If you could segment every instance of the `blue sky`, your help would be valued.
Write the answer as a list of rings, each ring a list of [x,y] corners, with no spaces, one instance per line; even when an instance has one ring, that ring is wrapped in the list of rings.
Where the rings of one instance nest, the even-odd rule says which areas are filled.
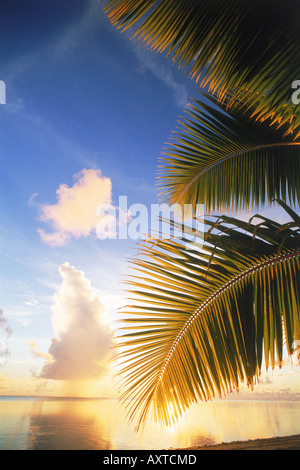
[[[100,1],[45,2],[16,0],[1,2],[0,13],[1,58],[0,79],[6,83],[6,103],[0,109],[2,171],[1,176],[1,303],[2,317],[14,332],[9,337],[2,332],[2,349],[10,353],[2,355],[0,393],[18,393],[24,389],[24,393],[34,393],[39,381],[30,380],[39,373],[46,358],[34,354],[30,343],[35,342],[35,350],[46,354],[55,335],[53,324],[53,311],[54,297],[61,285],[60,265],[67,262],[91,282],[91,288],[100,296],[111,322],[116,320],[116,309],[120,304],[120,282],[135,243],[131,240],[99,240],[93,231],[77,238],[72,235],[60,246],[51,246],[42,239],[40,230],[44,233],[55,233],[52,222],[40,220],[44,206],[57,204],[57,191],[62,184],[70,188],[79,181],[81,172],[87,170],[109,180],[111,185],[111,204],[118,205],[119,196],[126,195],[129,205],[136,203],[148,205],[156,201],[155,180],[158,155],[174,127],[176,120],[194,89],[194,84],[162,57],[145,50],[140,44],[128,40],[128,36],[112,28],[102,11]]]
[[[196,85],[175,68],[163,56],[154,54],[111,27],[104,15],[99,0],[82,0],[42,2],[38,0],[7,0],[0,3],[1,64],[0,77],[6,84],[6,105],[0,105],[1,204],[0,239],[1,243],[0,328],[1,337],[0,394],[58,394],[58,383],[71,379],[65,373],[67,365],[61,359],[61,352],[72,350],[79,326],[86,333],[82,325],[89,321],[109,345],[112,337],[104,325],[114,328],[122,302],[121,279],[127,268],[127,260],[133,253],[135,240],[100,240],[95,233],[92,216],[78,206],[68,206],[66,201],[81,189],[87,199],[98,184],[103,186],[102,197],[117,207],[119,196],[127,196],[129,205],[136,203],[148,205],[156,202],[155,180],[158,158],[190,96],[195,96]],[[102,353],[98,348],[95,359],[91,349],[86,360],[100,362],[105,377],[109,359],[100,357]],[[85,318],[74,307],[74,297],[90,316]],[[53,368],[44,368],[50,350],[55,359]],[[63,225],[61,217],[65,209],[73,217]],[[76,230],[78,220],[85,226],[86,232]],[[98,324],[95,319],[95,312],[103,316]],[[83,349],[89,349],[82,335]],[[109,384],[102,389],[109,394]]]

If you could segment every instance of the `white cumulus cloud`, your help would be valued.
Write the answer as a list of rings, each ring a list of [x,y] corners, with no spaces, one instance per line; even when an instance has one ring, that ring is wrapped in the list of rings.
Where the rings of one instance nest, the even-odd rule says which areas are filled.
[[[84,169],[73,176],[75,180],[74,185],[70,187],[65,184],[61,184],[56,192],[57,194],[57,200],[56,204],[51,204],[42,205],[40,218],[43,222],[50,223],[55,231],[47,232],[42,228],[38,228],[38,232],[43,242],[47,243],[51,246],[61,246],[68,242],[72,236],[73,238],[86,237],[96,230],[99,219],[96,214],[99,204],[110,204],[112,197],[112,184],[110,178],[102,176],[100,170],[88,169]]]
[[[47,356],[48,358],[40,373],[41,378],[70,381],[87,380],[95,380],[104,377],[111,367],[112,355],[112,347],[114,343],[114,332],[104,321],[105,309],[100,299],[94,292],[89,281],[83,272],[65,262],[59,269],[62,279],[62,283],[59,290],[55,296],[55,301],[52,308],[53,314],[53,325],[56,337],[52,339]],[[33,343],[34,354],[42,356],[37,350]]]

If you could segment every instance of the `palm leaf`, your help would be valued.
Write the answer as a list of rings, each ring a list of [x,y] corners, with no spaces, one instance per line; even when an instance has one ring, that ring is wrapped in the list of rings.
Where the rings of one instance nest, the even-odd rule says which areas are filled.
[[[299,129],[300,121],[299,108],[291,103],[292,89],[292,82],[300,78],[300,39],[298,22],[300,7],[298,0],[277,1],[271,0],[124,0],[112,0],[106,2],[104,10],[112,24],[123,30],[130,28],[134,30],[133,36],[142,41],[155,51],[171,56],[174,61],[203,87],[207,86],[209,91],[217,94],[220,99],[229,91],[238,93],[232,96],[232,102],[246,95],[250,106],[255,108],[254,113],[259,120],[271,115],[276,122],[290,122],[290,132]]]
[[[179,128],[174,134],[170,143],[163,153],[165,156],[161,157],[157,183],[161,200],[168,203],[191,204],[205,204],[208,210],[218,210],[221,206],[227,208],[247,208],[270,202],[276,197],[295,204],[300,202],[300,143],[294,141],[290,135],[283,136],[285,126],[276,129],[270,125],[268,120],[258,123],[238,107],[228,108],[226,99],[223,105],[217,106],[217,99],[203,92],[206,102],[196,100],[185,110],[188,117],[179,123]]]
[[[132,261],[133,275],[127,279],[131,295],[131,304],[124,308],[119,340],[122,351],[120,358],[120,374],[121,398],[126,404],[129,418],[137,421],[137,427],[143,425],[151,411],[155,419],[164,425],[172,424],[194,402],[228,394],[243,382],[252,387],[259,376],[264,361],[267,367],[282,363],[284,337],[288,352],[293,353],[293,341],[300,338],[299,284],[300,280],[300,250],[299,223],[296,231],[295,225],[300,219],[290,210],[293,220],[281,230],[281,224],[262,218],[259,224],[247,223],[226,216],[216,219],[212,217],[204,221],[207,228],[204,245],[194,243],[192,250],[186,247],[187,234],[180,239],[159,240],[146,240],[140,244],[140,253]]]

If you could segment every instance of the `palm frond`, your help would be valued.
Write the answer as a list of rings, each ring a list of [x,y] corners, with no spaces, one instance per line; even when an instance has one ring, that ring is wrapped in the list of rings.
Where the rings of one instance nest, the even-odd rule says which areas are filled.
[[[300,123],[299,107],[291,103],[292,92],[291,88],[292,82],[300,78],[300,40],[298,20],[300,11],[300,6],[297,0],[278,1],[270,0],[113,0],[106,2],[104,10],[112,24],[123,30],[130,28],[136,32],[132,36],[144,42],[147,46],[155,51],[171,56],[175,62],[203,87],[208,87],[209,92],[218,94],[220,99],[229,91],[246,94],[250,104],[256,108],[256,117],[264,119],[266,115],[275,114],[275,121],[290,121],[290,131],[299,129]]]
[[[239,388],[240,382],[246,382],[252,387],[260,373],[263,359],[267,367],[282,363],[284,337],[288,352],[293,353],[293,341],[300,338],[299,286],[300,282],[300,256],[299,217],[290,210],[292,216],[291,225],[283,227],[274,221],[262,218],[258,224],[244,222],[226,216],[206,219],[206,237],[203,245],[195,243],[191,249],[186,247],[187,234],[182,239],[147,241],[141,243],[139,255],[132,260],[133,275],[127,279],[131,295],[131,304],[124,308],[120,333],[121,361],[120,381],[123,399],[126,404],[129,418],[137,421],[137,427],[143,425],[151,410],[155,419],[165,426],[173,423],[194,402],[224,395]]]
[[[157,181],[159,196],[163,202],[185,204],[204,204],[209,211],[221,208],[247,208],[270,202],[276,197],[295,204],[300,202],[300,142],[295,142],[290,135],[283,136],[284,126],[277,129],[270,125],[268,120],[258,124],[245,112],[241,110],[242,104],[234,108],[227,107],[228,101],[224,101],[223,105],[218,105],[216,98],[206,93],[201,93],[206,100],[195,100],[186,110],[187,117],[179,123],[179,127],[161,156]]]

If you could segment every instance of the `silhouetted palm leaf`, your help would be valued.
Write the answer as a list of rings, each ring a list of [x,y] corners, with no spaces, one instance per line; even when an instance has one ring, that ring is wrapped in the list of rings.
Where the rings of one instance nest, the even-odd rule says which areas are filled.
[[[261,217],[258,224],[243,222],[226,216],[206,220],[206,238],[203,246],[196,243],[188,250],[184,240],[148,240],[141,244],[140,253],[132,262],[133,276],[128,279],[133,303],[124,308],[123,331],[121,335],[121,390],[131,419],[137,418],[138,427],[144,423],[150,410],[159,422],[167,425],[173,422],[194,402],[224,395],[239,387],[240,382],[246,381],[251,387],[260,373],[264,357],[265,365],[274,367],[277,361],[281,367],[284,341],[290,354],[293,350],[293,341],[300,338],[299,286],[300,282],[300,218],[282,202],[293,218],[290,224],[282,225]]]
[[[300,115],[295,105],[291,104],[292,82],[300,78],[300,40],[299,27],[300,5],[298,0],[161,0],[112,0],[107,2],[104,10],[113,24],[124,30],[130,27],[135,28],[134,36],[146,43],[153,50],[170,55],[180,68],[189,69],[189,74],[203,86],[208,86],[208,91],[218,94],[220,100],[229,90],[232,94],[232,102],[246,96],[256,118],[264,118],[271,113],[276,122],[289,122],[290,131],[299,129]]]
[[[163,152],[167,157],[162,157],[157,181],[160,197],[164,202],[186,204],[205,204],[208,210],[224,208],[246,208],[269,202],[276,198],[295,203],[300,202],[300,143],[293,141],[290,135],[282,136],[285,130],[285,125],[277,129],[269,126],[269,120],[257,123],[241,110],[242,105],[233,108],[227,107],[228,99],[221,107],[217,107],[217,99],[204,92],[207,103],[194,100],[186,110],[187,118],[180,123],[179,129],[175,132],[169,145]]]

